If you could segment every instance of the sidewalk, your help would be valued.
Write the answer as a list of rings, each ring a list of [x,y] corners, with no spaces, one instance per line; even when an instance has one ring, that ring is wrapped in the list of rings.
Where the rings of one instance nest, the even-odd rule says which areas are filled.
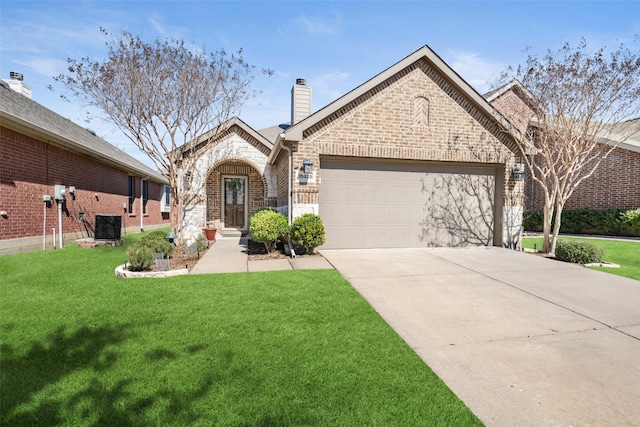
[[[320,255],[281,259],[263,260],[248,260],[247,249],[247,237],[219,237],[193,268],[189,274],[207,274],[253,272],[310,269],[332,269],[334,268],[325,258]]]

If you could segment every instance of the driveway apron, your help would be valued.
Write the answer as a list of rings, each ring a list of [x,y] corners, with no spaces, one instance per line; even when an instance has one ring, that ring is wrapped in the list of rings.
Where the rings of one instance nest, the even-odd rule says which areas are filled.
[[[488,248],[438,248],[347,250],[326,250],[321,252],[387,322],[479,418],[488,426],[640,425],[640,282],[529,254],[492,247]]]

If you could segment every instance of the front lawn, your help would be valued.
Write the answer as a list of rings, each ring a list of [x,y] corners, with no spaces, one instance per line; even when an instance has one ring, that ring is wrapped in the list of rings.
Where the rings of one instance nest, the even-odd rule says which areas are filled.
[[[605,250],[605,262],[614,263],[620,265],[620,268],[589,267],[594,269],[638,280],[640,280],[640,241],[628,240],[611,240],[596,238],[587,238],[559,237],[562,239],[584,241],[600,247]],[[523,247],[530,249],[537,247],[538,251],[542,246],[542,238],[524,238],[522,241]]]
[[[125,261],[125,247],[85,249],[72,245],[59,250],[0,257],[0,349],[0,425],[23,426],[51,425],[184,426],[330,426],[481,425],[479,421],[335,270],[182,276],[165,279],[116,279],[113,268]],[[127,236],[128,245],[140,236]]]

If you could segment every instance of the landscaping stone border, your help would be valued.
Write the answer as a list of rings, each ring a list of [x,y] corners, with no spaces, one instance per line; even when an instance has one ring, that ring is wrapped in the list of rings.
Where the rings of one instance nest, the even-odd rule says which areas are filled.
[[[123,278],[163,278],[184,275],[189,273],[188,269],[171,270],[167,271],[162,271],[154,272],[156,271],[140,272],[133,272],[126,269],[126,264],[116,267],[115,272],[116,277]]]

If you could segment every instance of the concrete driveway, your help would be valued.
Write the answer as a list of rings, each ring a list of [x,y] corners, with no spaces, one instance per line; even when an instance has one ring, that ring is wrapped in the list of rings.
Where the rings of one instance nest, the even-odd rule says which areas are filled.
[[[640,282],[533,255],[498,248],[428,249],[325,250],[321,252],[472,411],[488,426],[607,426],[640,425]]]

